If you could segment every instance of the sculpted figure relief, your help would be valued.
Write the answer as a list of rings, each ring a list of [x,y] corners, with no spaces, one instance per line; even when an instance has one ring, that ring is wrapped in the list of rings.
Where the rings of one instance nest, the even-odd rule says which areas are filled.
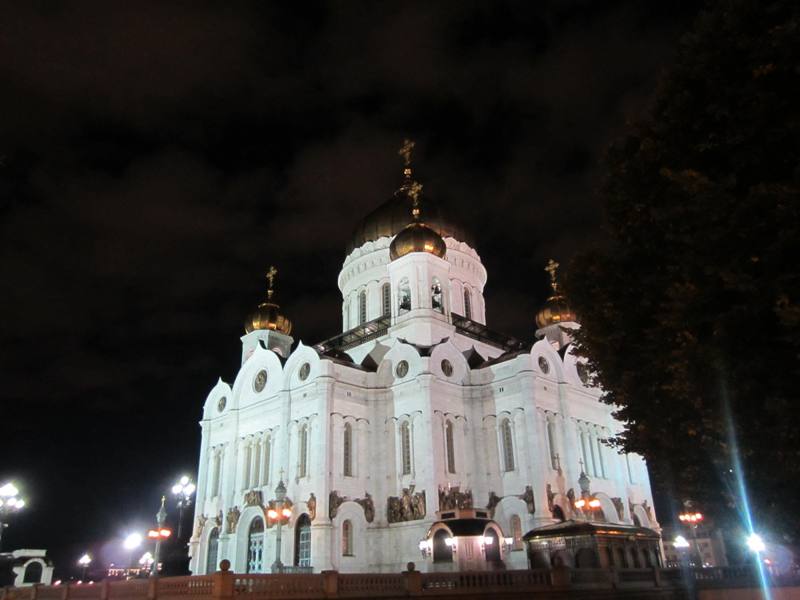
[[[389,497],[387,501],[387,518],[389,523],[416,520],[424,518],[426,511],[426,502],[425,491],[414,493],[414,485],[409,488],[403,488],[402,493],[399,497]]]
[[[206,523],[208,519],[205,515],[199,515],[197,518],[194,532],[193,537],[197,538],[201,537],[203,531]]]
[[[617,512],[618,517],[620,521],[624,521],[624,503],[620,497],[612,497],[611,500],[614,505]]]
[[[251,490],[246,492],[244,498],[244,502],[245,506],[262,506],[263,502],[262,493],[263,492],[255,490]]]
[[[486,507],[492,517],[494,516],[494,511],[497,505],[501,500],[502,498],[496,495],[496,493],[490,490],[489,495],[489,500]]]
[[[316,516],[316,511],[317,503],[316,498],[313,492],[311,492],[309,498],[306,502],[310,520],[314,520]]]
[[[339,506],[347,499],[339,495],[337,490],[335,490],[329,493],[329,517],[331,520],[334,519],[338,511]]]
[[[228,511],[226,519],[227,523],[227,533],[234,533],[241,513],[236,505]]]
[[[467,508],[473,508],[473,498],[471,490],[461,492],[459,486],[453,487],[439,487],[438,491],[439,501],[439,511]]]
[[[365,497],[362,499],[356,499],[355,501],[360,505],[364,511],[365,518],[368,523],[372,523],[374,519],[375,513],[374,503],[372,497],[369,493],[365,491]]]
[[[553,492],[550,482],[546,486],[546,492],[548,503],[548,509],[552,514],[554,510],[554,504],[555,492]]]
[[[534,495],[533,493],[532,486],[526,485],[524,493],[518,497],[526,503],[529,514],[533,514],[535,511]]]

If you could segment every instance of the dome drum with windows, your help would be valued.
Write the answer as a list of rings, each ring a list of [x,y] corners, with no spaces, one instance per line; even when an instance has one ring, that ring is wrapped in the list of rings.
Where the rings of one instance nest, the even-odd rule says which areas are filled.
[[[292,322],[284,315],[279,312],[280,306],[272,301],[274,293],[273,285],[277,270],[271,266],[266,275],[269,282],[266,301],[258,305],[257,309],[248,317],[244,325],[246,333],[250,333],[256,330],[272,330],[286,335],[290,335],[292,328]]]

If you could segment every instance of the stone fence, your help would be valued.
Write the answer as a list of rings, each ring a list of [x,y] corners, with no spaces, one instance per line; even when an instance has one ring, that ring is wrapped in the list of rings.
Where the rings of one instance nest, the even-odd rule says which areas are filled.
[[[78,584],[3,588],[1,600],[268,600],[313,599],[457,597],[461,600],[483,596],[506,598],[540,597],[609,597],[609,593],[630,598],[723,598],[735,588],[737,598],[761,598],[753,572],[749,568],[669,569],[558,569],[422,573],[413,569],[402,573],[348,574],[331,571],[313,574],[237,574],[228,570],[227,561],[223,561],[222,570],[210,576],[158,577],[125,581],[105,581],[94,584]],[[773,590],[773,598],[800,598],[800,588],[795,580]]]

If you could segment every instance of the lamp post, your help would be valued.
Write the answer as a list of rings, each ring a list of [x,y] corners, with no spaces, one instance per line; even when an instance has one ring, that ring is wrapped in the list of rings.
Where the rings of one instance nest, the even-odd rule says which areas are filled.
[[[164,527],[167,514],[165,506],[166,497],[162,496],[160,508],[156,515],[158,529],[152,529],[148,531],[148,538],[155,540],[155,546],[152,565],[151,576],[156,576],[158,572],[160,550],[162,541],[168,538],[171,534],[171,530]]]
[[[154,558],[152,554],[148,551],[143,554],[138,561],[141,567],[141,571],[146,572],[150,572],[154,563]]]
[[[697,566],[702,567],[704,566],[701,552],[700,551],[697,540],[697,531],[698,525],[704,520],[704,515],[700,512],[691,510],[692,502],[687,500],[688,501],[684,501],[685,512],[679,514],[678,517],[681,522],[689,527],[691,531],[691,538],[693,542],[693,550],[698,562]]]
[[[129,551],[128,564],[128,571],[129,573],[132,566],[133,568],[133,554],[134,550],[140,546],[143,539],[141,534],[137,533],[130,533],[125,539],[123,543],[124,548]]]
[[[9,482],[0,487],[0,549],[1,547],[3,530],[9,525],[5,522],[9,515],[16,512],[25,506],[25,501],[19,495],[19,491],[13,483]]]
[[[78,559],[78,563],[82,570],[82,580],[86,580],[87,570],[92,561],[91,556],[87,553],[86,553]]]
[[[181,538],[183,517],[184,508],[188,508],[192,503],[192,497],[196,489],[195,485],[188,476],[183,476],[176,484],[172,486],[172,494],[177,497],[177,506],[179,510],[179,516],[177,534],[178,542]]]
[[[276,499],[270,504],[272,505],[267,512],[267,516],[270,522],[277,524],[276,541],[276,558],[271,568],[273,573],[281,573],[283,569],[283,564],[281,560],[281,529],[284,522],[288,522],[291,515],[291,509],[285,505],[286,489],[282,477],[275,489]]]

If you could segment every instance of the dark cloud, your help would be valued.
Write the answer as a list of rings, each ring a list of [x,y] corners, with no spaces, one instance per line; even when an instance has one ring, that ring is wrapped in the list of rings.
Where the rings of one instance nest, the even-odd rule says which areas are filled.
[[[32,494],[30,515],[7,531],[8,544],[51,546],[62,561],[72,561],[70,542],[84,544],[116,534],[124,519],[149,519],[161,490],[175,473],[195,466],[201,403],[218,374],[229,380],[237,368],[242,320],[263,295],[263,273],[268,263],[279,265],[279,298],[295,323],[296,338],[312,343],[338,333],[340,308],[336,279],[350,234],[358,219],[392,194],[399,180],[398,143],[408,135],[418,140],[417,170],[429,195],[447,200],[474,232],[490,277],[486,293],[490,325],[526,339],[533,335],[532,317],[545,292],[542,264],[551,255],[563,260],[598,236],[601,213],[591,195],[603,148],[643,110],[695,9],[694,3],[588,2],[304,3],[302,9],[264,3],[175,2],[119,3],[23,3],[4,12],[0,30],[0,279],[3,283],[1,338],[4,421],[8,427],[5,475],[16,474]],[[64,525],[63,514],[89,513],[89,523]],[[103,490],[86,498],[80,489],[91,481]]]

